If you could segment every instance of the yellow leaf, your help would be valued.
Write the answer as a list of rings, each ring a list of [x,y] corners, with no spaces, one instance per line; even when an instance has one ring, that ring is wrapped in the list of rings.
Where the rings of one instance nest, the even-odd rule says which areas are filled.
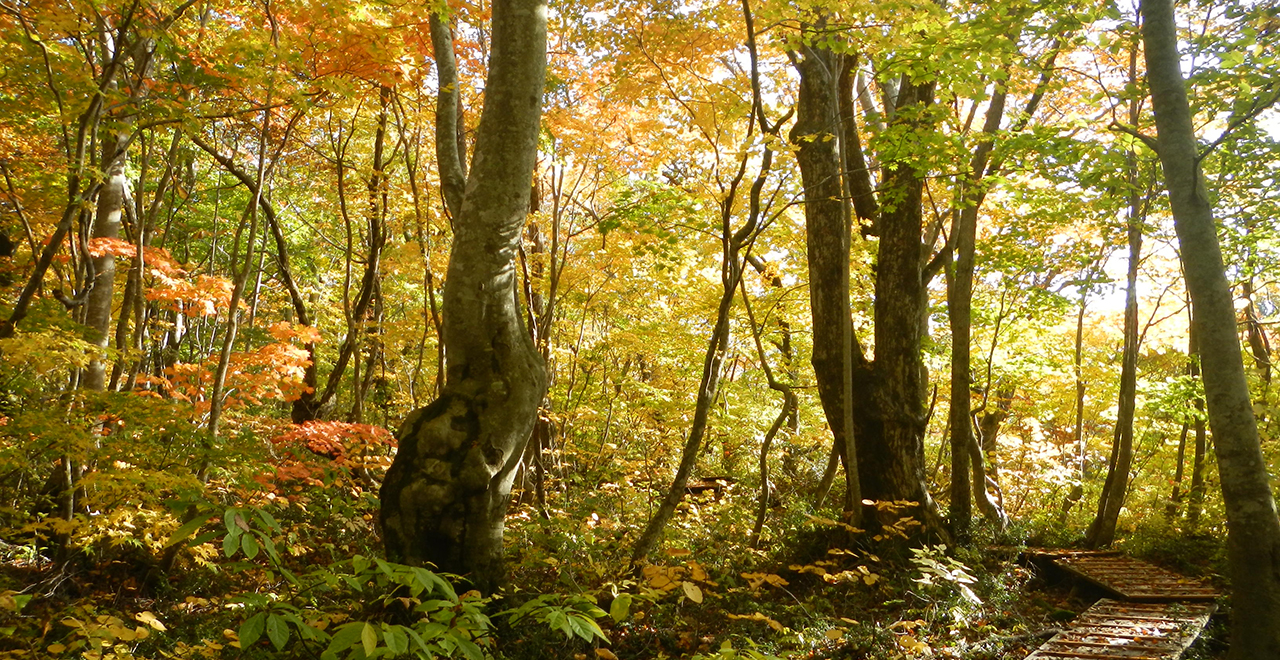
[[[909,635],[903,635],[896,638],[897,643],[907,652],[911,654],[922,654],[932,652],[929,645],[920,641]]]
[[[135,620],[145,624],[159,631],[163,632],[167,630],[166,626],[150,611],[143,611],[134,615]]]
[[[679,557],[691,555],[692,553],[690,550],[681,548],[669,548],[664,551],[668,556],[675,557]]]
[[[695,603],[701,603],[703,600],[703,595],[701,589],[696,585],[694,583],[685,581],[681,583],[682,588],[687,598]]]
[[[619,660],[617,656],[613,652],[608,649],[604,648],[596,648],[595,651],[596,655],[603,660]]]
[[[54,654],[60,654],[66,650],[66,646],[59,643],[48,645],[47,650],[48,652]]]
[[[844,630],[837,628],[832,628],[825,632],[825,637],[830,640],[837,640],[842,639],[844,635]]]
[[[665,591],[670,591],[676,588],[680,576],[684,573],[684,569],[680,567],[664,567],[652,565],[647,565],[641,570],[644,576],[652,588],[659,589]]]
[[[732,619],[751,620],[765,622],[771,628],[779,632],[783,632],[785,628],[781,623],[768,617],[757,611],[750,615],[745,615],[727,614],[727,618]]]

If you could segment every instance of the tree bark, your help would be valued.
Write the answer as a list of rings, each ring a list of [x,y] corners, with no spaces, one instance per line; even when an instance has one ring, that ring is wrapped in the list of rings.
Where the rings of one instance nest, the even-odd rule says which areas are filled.
[[[493,49],[472,168],[457,218],[443,299],[444,341],[448,347],[445,385],[438,400],[410,414],[398,432],[399,450],[381,489],[381,522],[388,559],[413,565],[432,563],[442,570],[467,575],[483,592],[494,593],[504,582],[503,523],[514,474],[545,391],[545,367],[527,333],[516,303],[516,251],[529,206],[529,189],[536,158],[546,60],[546,0],[499,0],[493,4]]]
[[[843,508],[846,515],[860,520],[862,489],[853,421],[853,344],[849,287],[850,216],[842,181],[842,157],[836,137],[841,135],[838,74],[844,69],[842,56],[828,49],[805,45],[794,61],[800,80],[796,120],[789,139],[799,147],[796,156],[800,168],[805,199],[806,241],[811,312],[813,321],[813,351],[811,359],[822,407],[846,473],[846,489]]]
[[[1108,472],[1100,498],[1097,513],[1086,534],[1086,545],[1091,548],[1107,547],[1114,541],[1116,527],[1127,493],[1133,456],[1133,431],[1136,401],[1136,374],[1139,345],[1137,281],[1141,255],[1142,240],[1140,199],[1137,189],[1137,169],[1136,156],[1131,153],[1128,159],[1128,182],[1130,198],[1127,226],[1127,235],[1129,248],[1123,335],[1124,341],[1117,417]],[[1136,102],[1131,104],[1130,119],[1136,124]]]
[[[880,237],[875,287],[875,401],[883,428],[883,441],[872,447],[863,474],[876,476],[864,485],[871,499],[915,501],[927,512],[933,504],[925,486],[923,444],[926,421],[926,382],[922,356],[923,320],[928,301],[923,276],[923,223],[922,204],[925,173],[909,162],[898,162],[888,169],[884,186],[895,203],[881,213],[879,226]],[[933,102],[934,82],[904,80],[897,91],[894,122],[918,128],[928,122],[926,115]]]
[[[953,272],[949,283],[947,304],[952,339],[950,420],[952,465],[949,515],[952,535],[963,543],[968,537],[972,513],[970,498],[970,447],[976,444],[971,417],[971,387],[972,299],[976,249],[976,230],[980,206],[985,196],[981,184],[994,143],[994,136],[1002,123],[1007,93],[1003,87],[998,87],[990,100],[981,136],[972,158],[968,172],[960,183],[959,208],[954,210],[953,239],[955,243],[955,256]],[[981,480],[972,482],[973,489],[982,488],[985,496],[985,470]],[[979,502],[985,513],[993,510],[985,507],[986,498],[982,497]],[[980,460],[972,468],[982,470]]]
[[[95,239],[115,239],[119,237],[127,184],[125,176],[126,154],[124,150],[117,151],[120,135],[113,134],[103,141],[102,155],[107,177],[99,190],[91,236]],[[105,351],[110,338],[115,275],[116,274],[115,257],[108,252],[98,256],[90,256],[93,276],[85,308],[85,324],[92,332],[90,340]],[[103,356],[95,356],[87,365],[81,384],[84,389],[102,391],[106,384],[106,362]]]
[[[1159,152],[1178,238],[1186,283],[1193,302],[1193,325],[1197,328],[1209,422],[1213,433],[1228,524],[1228,552],[1233,592],[1229,660],[1280,658],[1280,523],[1261,450],[1242,357],[1232,293],[1227,279],[1211,207],[1199,163],[1200,158],[1180,62],[1172,0],[1142,0],[1143,34],[1148,75],[1158,135]]]

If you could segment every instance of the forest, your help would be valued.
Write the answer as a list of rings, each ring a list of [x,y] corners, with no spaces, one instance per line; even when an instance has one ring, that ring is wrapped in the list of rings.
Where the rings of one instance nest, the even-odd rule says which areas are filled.
[[[559,0],[0,0],[0,659],[410,658],[533,659],[1022,658],[1087,614],[1100,595],[1026,558],[1047,551],[1131,557],[1213,591],[1215,610],[1185,658],[1280,659],[1280,522],[1272,492],[1280,459],[1280,394],[1271,339],[1280,316],[1280,4],[1274,0]],[[1091,652],[1034,658],[1156,658],[1097,643]]]

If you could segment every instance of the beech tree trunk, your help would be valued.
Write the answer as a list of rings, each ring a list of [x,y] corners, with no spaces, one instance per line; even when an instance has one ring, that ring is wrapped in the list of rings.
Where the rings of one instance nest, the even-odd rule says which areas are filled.
[[[1100,498],[1097,513],[1086,534],[1086,545],[1092,549],[1110,545],[1114,540],[1118,519],[1126,497],[1133,457],[1133,430],[1136,400],[1136,373],[1139,344],[1137,285],[1142,240],[1140,202],[1136,188],[1137,170],[1136,157],[1131,153],[1128,162],[1128,184],[1130,188],[1130,200],[1127,228],[1128,245],[1129,249],[1123,334],[1124,340],[1117,417],[1107,475]],[[1136,125],[1136,104],[1131,104],[1130,120]]]
[[[119,235],[127,185],[125,176],[126,152],[117,153],[118,136],[113,135],[103,141],[102,151],[106,178],[98,194],[93,226],[91,234],[92,238],[118,239]],[[99,256],[88,257],[93,277],[85,307],[85,324],[92,332],[91,341],[103,349],[107,347],[110,338],[115,275],[116,274],[115,257],[108,252]],[[96,356],[86,367],[81,384],[84,389],[103,391],[106,384],[106,361]]]
[[[813,351],[811,360],[822,406],[846,473],[846,489],[843,508],[847,515],[860,518],[862,496],[853,422],[852,352],[854,344],[849,296],[851,221],[841,181],[842,163],[838,141],[832,138],[840,134],[838,84],[836,76],[844,67],[842,56],[830,50],[805,45],[794,63],[801,76],[796,120],[789,139],[798,146],[797,156],[805,195],[806,241],[811,312],[813,321]]]
[[[1146,61],[1158,136],[1158,143],[1186,281],[1193,304],[1193,324],[1197,331],[1209,422],[1213,434],[1228,525],[1228,553],[1233,590],[1229,660],[1280,658],[1280,523],[1260,445],[1244,367],[1232,294],[1226,275],[1211,207],[1199,164],[1199,154],[1180,61],[1172,0],[1141,0]]]
[[[523,324],[516,302],[516,253],[530,202],[529,189],[535,164],[546,62],[546,0],[499,0],[493,4],[493,48],[473,163],[458,215],[454,219],[454,238],[443,296],[443,319],[448,368],[440,398],[410,414],[397,433],[400,448],[381,488],[381,522],[387,556],[390,560],[417,565],[431,563],[442,570],[467,575],[480,590],[492,594],[506,580],[503,558],[503,523],[514,475],[546,388],[545,368]]]
[[[979,210],[985,194],[981,185],[994,144],[992,139],[1002,123],[1007,92],[1002,88],[997,88],[989,104],[980,140],[974,152],[968,173],[962,182],[959,208],[953,211],[955,254],[952,276],[949,281],[947,305],[952,338],[950,423],[951,435],[951,498],[949,513],[952,534],[961,542],[967,542],[972,513],[969,473],[971,448],[976,446],[971,413],[971,393],[972,293],[975,269],[976,233]],[[985,473],[979,452],[974,466],[975,476],[972,486],[975,492],[981,489],[979,504],[985,515],[992,516],[994,509],[987,506],[989,501],[985,496]]]
[[[923,445],[926,422],[926,386],[922,352],[923,329],[921,321],[928,303],[924,277],[923,219],[922,204],[925,173],[906,161],[887,169],[884,187],[896,203],[880,215],[880,237],[875,288],[875,401],[883,427],[883,441],[873,446],[864,474],[875,474],[873,482],[865,486],[873,499],[916,501],[927,511],[933,505],[925,487]],[[924,116],[933,101],[934,81],[916,82],[905,80],[898,90],[894,122],[912,126],[927,122]]]

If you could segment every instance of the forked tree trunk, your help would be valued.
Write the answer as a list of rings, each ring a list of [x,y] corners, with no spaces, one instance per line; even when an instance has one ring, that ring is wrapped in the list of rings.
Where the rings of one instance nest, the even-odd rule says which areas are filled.
[[[722,293],[717,310],[716,320],[704,359],[702,375],[691,425],[674,479],[662,501],[638,539],[632,552],[631,561],[634,566],[645,560],[658,543],[667,524],[674,515],[697,460],[708,421],[709,411],[715,402],[730,331],[732,303],[741,280],[746,261],[741,255],[750,248],[761,226],[761,192],[772,167],[773,149],[766,146],[761,156],[760,167],[750,189],[749,214],[742,227],[733,232],[732,222],[738,190],[744,179],[748,160],[745,154],[739,158],[737,170],[720,202],[722,251],[721,262]],[[768,124],[762,109],[752,17],[748,0],[743,0],[742,5],[746,27],[753,93],[752,116],[748,118],[748,141],[752,138],[755,118],[759,120],[762,133],[775,138],[782,123]]]
[[[1199,166],[1199,154],[1180,61],[1172,0],[1142,0],[1143,36],[1159,146],[1186,282],[1193,304],[1193,323],[1197,331],[1209,421],[1212,428],[1228,525],[1228,552],[1233,589],[1229,660],[1280,658],[1280,522],[1261,450],[1236,327],[1236,315],[1206,188]]]
[[[546,58],[546,0],[499,0],[493,4],[493,49],[472,168],[458,215],[454,219],[454,238],[443,298],[444,341],[447,346],[447,375],[439,399],[409,415],[398,432],[399,450],[381,488],[381,523],[388,559],[416,565],[431,563],[444,571],[465,574],[484,592],[493,593],[504,583],[503,524],[513,478],[545,390],[545,367],[523,325],[515,294],[515,255],[529,206],[529,188],[535,164]]]

